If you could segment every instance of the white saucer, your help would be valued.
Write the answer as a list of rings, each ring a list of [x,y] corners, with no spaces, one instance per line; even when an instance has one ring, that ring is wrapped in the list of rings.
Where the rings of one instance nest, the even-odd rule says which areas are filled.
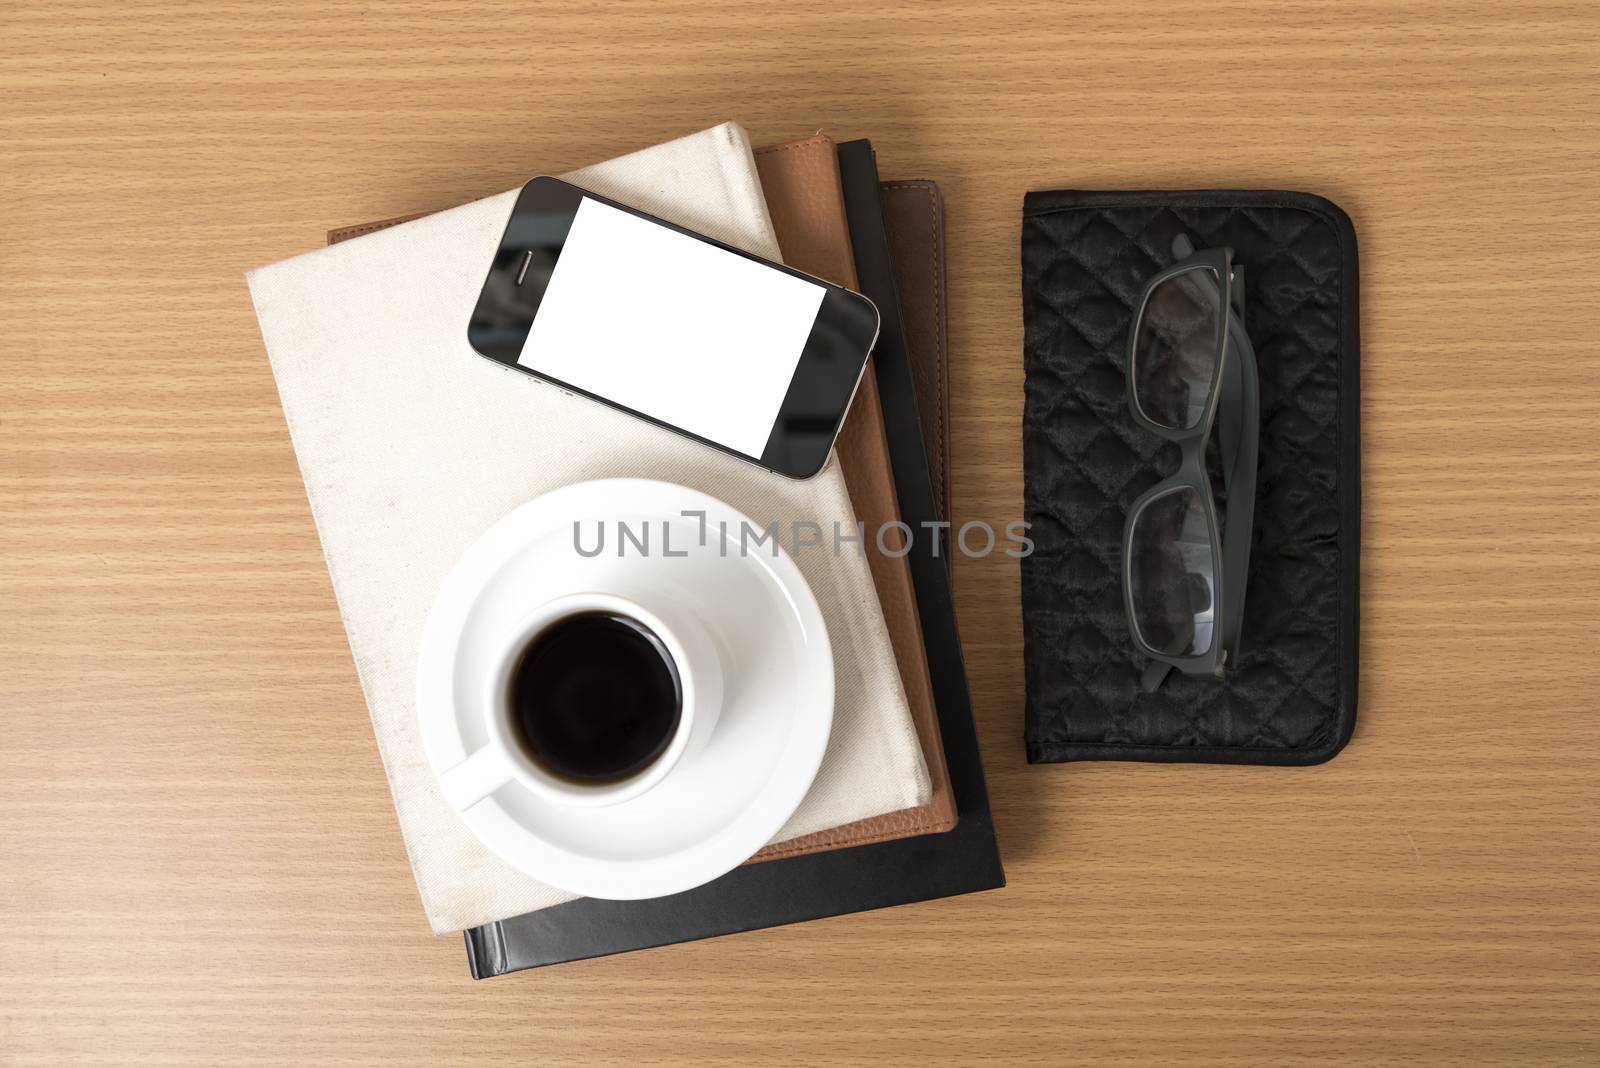
[[[680,892],[713,880],[749,858],[783,827],[807,792],[819,767],[832,725],[835,670],[824,620],[809,586],[789,556],[750,540],[748,552],[740,553],[740,514],[721,501],[685,487],[648,480],[620,479],[581,483],[548,493],[510,512],[470,547],[446,580],[427,618],[418,667],[418,718],[425,751],[436,775],[486,743],[482,693],[495,636],[545,600],[572,592],[618,593],[646,607],[660,597],[687,603],[698,612],[719,648],[726,674],[723,709],[710,741],[651,791],[633,800],[603,808],[569,808],[545,802],[514,781],[461,815],[472,832],[505,861],[535,879],[583,896],[634,900]],[[649,557],[642,557],[630,541],[618,557],[617,521],[649,528]],[[574,522],[581,522],[581,545],[591,552],[603,520],[605,551],[586,559],[574,546]],[[662,555],[661,537],[668,524],[673,556]],[[701,520],[683,511],[706,512],[703,546]],[[718,535],[726,521],[727,543]]]

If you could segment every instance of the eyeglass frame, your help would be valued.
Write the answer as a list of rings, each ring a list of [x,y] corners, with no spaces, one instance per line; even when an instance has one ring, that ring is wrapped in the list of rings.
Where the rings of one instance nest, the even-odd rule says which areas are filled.
[[[1259,451],[1259,365],[1244,323],[1243,267],[1232,263],[1233,250],[1224,246],[1196,251],[1187,235],[1179,235],[1171,245],[1177,261],[1148,279],[1141,293],[1129,332],[1126,366],[1127,404],[1136,424],[1181,448],[1179,469],[1140,495],[1127,510],[1122,541],[1121,578],[1125,614],[1135,648],[1150,660],[1141,677],[1141,689],[1154,692],[1172,669],[1191,675],[1223,679],[1231,655],[1238,658],[1251,547]],[[1132,593],[1132,540],[1137,519],[1150,504],[1164,496],[1186,489],[1195,490],[1203,504],[1217,575],[1212,592],[1214,618],[1220,622],[1206,651],[1192,656],[1172,656],[1155,650],[1140,636]],[[1193,271],[1209,289],[1218,290],[1217,356],[1202,418],[1190,429],[1168,427],[1149,418],[1139,406],[1136,367],[1140,330],[1151,296],[1163,282]],[[1215,498],[1206,466],[1206,447],[1214,428],[1218,431],[1227,508],[1223,526],[1218,524]]]

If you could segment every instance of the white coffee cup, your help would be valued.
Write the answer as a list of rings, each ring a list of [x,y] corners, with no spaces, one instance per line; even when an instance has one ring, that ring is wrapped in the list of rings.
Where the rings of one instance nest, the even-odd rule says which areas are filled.
[[[657,604],[653,610],[624,597],[600,593],[579,593],[554,599],[533,610],[508,631],[489,663],[483,713],[488,743],[438,775],[443,794],[453,807],[463,812],[515,780],[542,799],[562,806],[593,807],[616,804],[641,796],[664,780],[683,759],[704,746],[714,728],[722,704],[723,686],[722,667],[714,641],[695,613],[678,604]],[[680,684],[681,706],[677,725],[662,754],[642,770],[626,778],[590,784],[558,776],[538,765],[517,741],[509,692],[511,679],[523,652],[547,629],[566,618],[587,613],[608,613],[637,621],[653,633],[670,656]]]

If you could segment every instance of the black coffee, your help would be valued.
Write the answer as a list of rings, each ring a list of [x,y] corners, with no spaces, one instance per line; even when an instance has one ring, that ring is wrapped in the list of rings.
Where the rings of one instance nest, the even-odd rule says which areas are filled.
[[[645,769],[662,754],[675,734],[681,715],[682,697],[679,677],[670,654],[657,636],[640,622],[620,615],[594,612],[571,616],[548,627],[524,651],[511,676],[508,693],[517,740],[535,762],[556,775],[589,784],[625,779]]]

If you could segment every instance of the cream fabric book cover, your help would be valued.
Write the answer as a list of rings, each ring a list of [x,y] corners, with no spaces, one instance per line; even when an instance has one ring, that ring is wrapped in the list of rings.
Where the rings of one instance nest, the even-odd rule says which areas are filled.
[[[473,836],[441,796],[417,735],[414,704],[415,662],[425,615],[446,573],[480,533],[514,507],[552,488],[597,477],[646,477],[681,483],[717,496],[753,518],[856,524],[836,458],[814,479],[793,483],[668,432],[489,363],[466,344],[466,324],[517,193],[511,191],[249,272],[249,285],[425,910],[435,933],[442,934],[561,903],[572,896],[540,883],[502,862]],[[812,549],[796,557],[828,621],[836,671],[835,719],[827,753],[813,788],[775,842],[926,803],[929,781],[865,558],[847,548],[841,555]],[[746,134],[730,123],[565,175],[569,181],[768,258],[780,258]]]

